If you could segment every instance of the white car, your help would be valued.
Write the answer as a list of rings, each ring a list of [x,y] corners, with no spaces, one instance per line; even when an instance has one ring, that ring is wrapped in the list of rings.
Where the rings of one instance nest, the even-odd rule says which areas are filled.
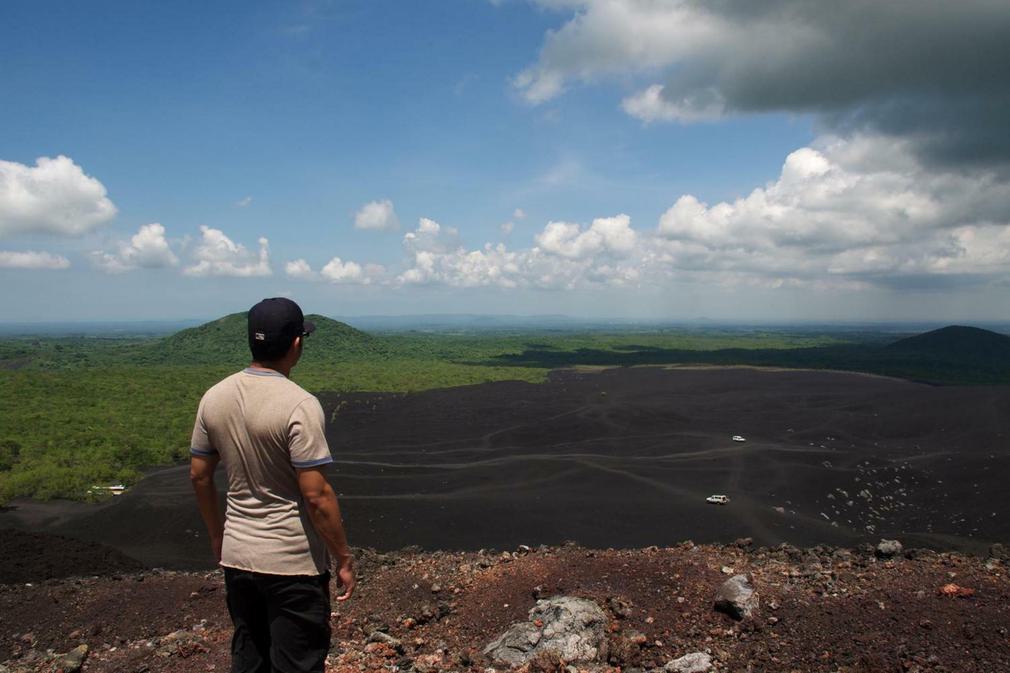
[[[728,496],[720,494],[712,495],[706,498],[706,502],[712,504],[716,504],[723,505],[728,504],[730,500],[729,500]]]
[[[734,435],[733,437],[732,435],[732,441],[737,442],[744,442],[747,440],[742,436],[738,435]]]

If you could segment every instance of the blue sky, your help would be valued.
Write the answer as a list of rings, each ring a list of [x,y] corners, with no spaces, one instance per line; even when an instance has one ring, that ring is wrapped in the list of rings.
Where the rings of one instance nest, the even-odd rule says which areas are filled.
[[[245,308],[263,296],[288,294],[312,311],[333,315],[479,312],[684,319],[700,316],[749,320],[1001,319],[1007,311],[1007,170],[1001,151],[972,162],[974,136],[951,148],[948,108],[986,94],[1003,101],[1006,87],[945,76],[941,61],[931,82],[909,74],[905,61],[923,58],[916,44],[950,44],[954,60],[976,20],[995,25],[987,58],[1005,66],[1006,13],[985,2],[967,2],[956,15],[905,16],[868,16],[840,22],[859,37],[871,23],[884,35],[855,48],[838,21],[773,0],[754,10],[730,1],[716,11],[688,0],[544,0],[540,2],[466,0],[439,2],[301,2],[287,3],[9,2],[0,6],[0,269],[5,320],[206,318]],[[910,101],[936,114],[909,120],[892,112]],[[815,45],[821,79],[810,74],[810,34],[839,42]],[[900,34],[908,52],[886,48]]]

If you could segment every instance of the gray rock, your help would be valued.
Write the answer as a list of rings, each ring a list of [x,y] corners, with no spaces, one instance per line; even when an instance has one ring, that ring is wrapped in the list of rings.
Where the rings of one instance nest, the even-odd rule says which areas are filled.
[[[608,619],[602,609],[593,601],[573,597],[559,596],[548,599],[539,600],[529,613],[527,622],[516,623],[484,649],[484,654],[490,656],[495,663],[516,667],[523,665],[541,653],[562,659],[569,663],[603,661],[606,657],[606,630]]]
[[[706,673],[712,669],[711,656],[703,652],[694,652],[670,661],[665,666],[663,670],[669,673]]]
[[[989,547],[989,556],[992,558],[1002,560],[1010,560],[1010,553],[1007,549],[1006,546],[1001,543],[995,543]]]
[[[748,617],[759,607],[759,596],[754,590],[748,577],[742,574],[731,577],[722,584],[715,597],[714,608],[718,611],[723,612],[738,620]]]
[[[876,548],[876,555],[882,558],[892,558],[901,555],[903,548],[902,544],[896,540],[890,540],[882,539]]]
[[[63,673],[77,673],[82,667],[88,652],[88,648],[86,644],[82,644],[58,658],[57,668],[63,671]]]
[[[384,643],[396,649],[401,649],[402,645],[400,640],[388,634],[378,630],[374,630],[368,637],[366,643],[372,643],[377,642]]]

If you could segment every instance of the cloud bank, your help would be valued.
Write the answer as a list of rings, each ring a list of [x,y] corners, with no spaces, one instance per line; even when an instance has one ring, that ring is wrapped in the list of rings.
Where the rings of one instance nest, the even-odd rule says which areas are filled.
[[[29,251],[0,251],[0,268],[32,270],[59,270],[69,268],[71,264],[66,257],[45,252]]]
[[[878,0],[823,2],[792,0],[539,0],[540,5],[568,13],[568,18],[558,30],[547,32],[538,60],[514,77],[513,84],[527,101],[536,105],[561,95],[573,82],[591,83],[606,79],[629,81],[646,80],[646,85],[622,101],[625,112],[646,122],[671,121],[690,123],[732,115],[776,111],[814,114],[833,134],[855,131],[907,138],[924,158],[937,163],[1004,163],[1010,160],[1010,138],[1005,121],[1010,115],[1010,4],[996,0],[964,0],[957,2]]]

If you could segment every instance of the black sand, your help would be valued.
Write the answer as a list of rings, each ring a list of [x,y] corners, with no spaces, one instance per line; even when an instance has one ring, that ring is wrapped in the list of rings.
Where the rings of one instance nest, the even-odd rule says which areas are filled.
[[[1010,387],[936,387],[893,379],[846,373],[725,368],[636,368],[588,372],[558,371],[545,386],[506,382],[404,395],[320,395],[329,416],[329,439],[336,459],[330,479],[339,493],[352,544],[390,550],[413,544],[431,549],[509,548],[574,540],[588,547],[662,546],[689,539],[701,542],[725,542],[749,535],[758,544],[853,544],[894,537],[912,545],[980,552],[991,542],[1010,540],[1009,494],[1003,484],[1010,469]],[[25,527],[106,543],[153,566],[206,567],[209,553],[184,468],[173,468],[149,476],[127,494],[101,506],[26,502],[0,515],[0,527]],[[728,506],[706,505],[705,496],[723,492],[733,500]],[[735,433],[747,437],[746,443],[732,442]]]

